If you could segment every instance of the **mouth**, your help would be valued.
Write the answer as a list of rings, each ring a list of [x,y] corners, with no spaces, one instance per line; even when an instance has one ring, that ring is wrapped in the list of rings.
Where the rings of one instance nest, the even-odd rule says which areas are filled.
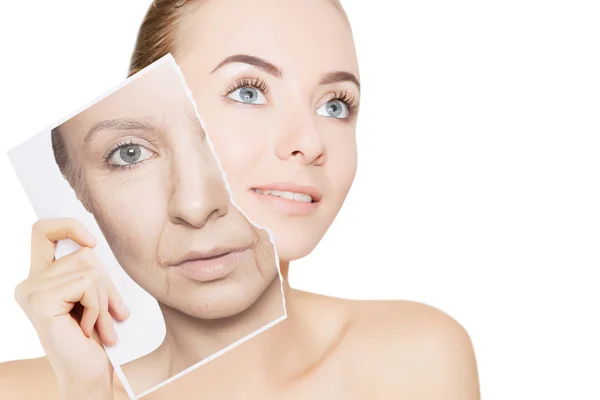
[[[310,186],[302,186],[290,183],[281,182],[263,186],[258,186],[251,189],[251,191],[261,195],[277,197],[285,200],[303,203],[317,203],[321,200],[322,196],[317,188]]]
[[[261,186],[257,186],[250,189],[250,192],[254,193],[257,199],[271,210],[277,211],[289,216],[306,216],[315,212],[323,197],[317,188],[310,186],[301,186],[290,183],[275,183],[269,185]]]
[[[248,252],[249,248],[241,249],[228,250],[216,249],[206,252],[195,252],[189,253],[182,259],[171,266],[190,279],[201,282],[208,282],[218,280],[224,278],[232,273],[241,262]]]
[[[316,203],[315,199],[310,195],[305,193],[286,191],[273,190],[269,190],[253,188],[251,190],[258,194],[272,196],[292,201],[306,203]]]

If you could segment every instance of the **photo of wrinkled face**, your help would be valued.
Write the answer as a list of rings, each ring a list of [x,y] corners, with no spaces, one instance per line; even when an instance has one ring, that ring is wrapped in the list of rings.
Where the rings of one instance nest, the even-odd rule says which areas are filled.
[[[236,315],[251,306],[269,286],[279,282],[274,248],[267,232],[254,226],[232,205],[225,181],[197,115],[194,104],[187,96],[184,83],[171,64],[163,63],[67,121],[53,131],[53,146],[59,165],[84,206],[95,218],[117,260],[128,275],[162,305],[200,319],[216,319]]]
[[[268,0],[257,2],[242,2],[234,0],[221,0],[217,2],[202,2],[186,11],[185,20],[175,32],[174,55],[193,94],[231,188],[233,199],[252,221],[271,230],[281,261],[290,261],[303,257],[311,252],[324,235],[340,210],[352,184],[357,169],[356,126],[360,95],[358,64],[351,29],[343,12],[331,0]]]

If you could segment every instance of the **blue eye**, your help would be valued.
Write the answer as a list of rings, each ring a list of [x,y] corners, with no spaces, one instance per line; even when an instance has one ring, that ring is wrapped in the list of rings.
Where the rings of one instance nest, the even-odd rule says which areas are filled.
[[[233,85],[228,88],[224,96],[230,99],[240,103],[255,105],[262,105],[267,103],[266,96],[268,92],[268,85],[266,81],[259,77],[253,78],[242,78],[235,81]]]
[[[266,100],[265,96],[259,89],[252,87],[247,86],[245,87],[241,87],[231,92],[227,97],[235,101],[247,104],[266,104]]]
[[[338,118],[341,119],[347,118],[349,115],[349,110],[347,105],[343,101],[337,100],[330,100],[324,104],[317,110],[317,114],[321,116]]]
[[[111,153],[108,158],[108,163],[112,165],[123,166],[136,164],[146,160],[152,156],[152,152],[140,145],[132,144],[128,144],[120,146]]]

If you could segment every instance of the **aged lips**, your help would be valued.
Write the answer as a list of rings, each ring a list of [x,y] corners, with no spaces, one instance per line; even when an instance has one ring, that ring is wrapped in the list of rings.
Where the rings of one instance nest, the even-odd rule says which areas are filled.
[[[174,265],[183,275],[193,280],[203,282],[208,282],[224,278],[233,272],[240,263],[248,250],[234,250],[218,254],[200,257],[193,255],[181,263]]]

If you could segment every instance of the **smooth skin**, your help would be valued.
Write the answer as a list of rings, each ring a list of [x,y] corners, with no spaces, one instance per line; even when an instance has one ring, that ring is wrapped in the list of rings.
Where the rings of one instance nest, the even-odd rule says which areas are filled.
[[[181,398],[230,399],[380,399],[475,400],[480,398],[478,374],[473,346],[465,329],[454,319],[434,307],[410,301],[359,301],[330,298],[293,289],[287,282],[289,263],[310,253],[322,237],[337,214],[353,181],[356,165],[356,118],[335,118],[323,112],[335,93],[346,92],[358,99],[361,90],[349,80],[321,84],[321,78],[332,71],[347,71],[360,79],[352,35],[346,19],[328,0],[264,0],[253,2],[220,0],[206,2],[188,14],[174,55],[192,91],[232,190],[234,200],[252,221],[272,230],[280,259],[288,316],[286,320],[226,354],[145,397],[150,400]],[[324,197],[316,212],[307,216],[293,216],[267,206],[251,188],[279,181],[317,187]],[[48,359],[42,358],[1,366],[10,372],[9,386],[14,388],[13,398],[18,399],[60,393]],[[243,77],[266,81],[270,89],[254,104],[241,103],[240,91],[227,94],[227,89]],[[254,65],[239,62],[214,69],[226,58],[237,54],[245,54],[261,58],[278,67],[282,73],[279,78]],[[23,393],[31,370],[39,371],[48,386]],[[121,385],[115,380],[114,399],[125,399]],[[103,398],[99,392],[84,398]]]

